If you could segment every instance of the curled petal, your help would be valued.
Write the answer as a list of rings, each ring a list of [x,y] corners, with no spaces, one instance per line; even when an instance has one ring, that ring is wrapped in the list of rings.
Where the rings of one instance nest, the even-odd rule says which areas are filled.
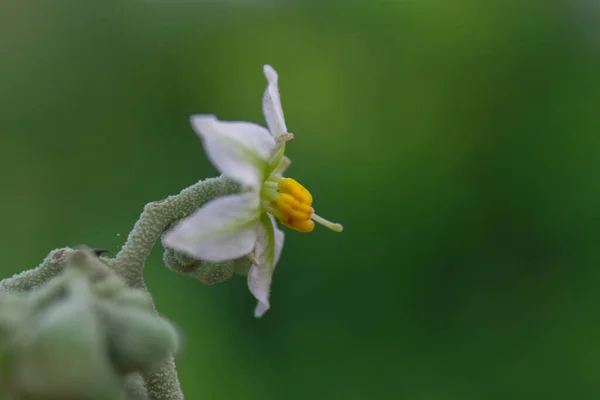
[[[271,153],[275,145],[275,141],[266,129],[256,124],[248,122],[238,122],[220,121],[213,115],[195,115],[191,117],[192,127],[200,137],[210,160],[223,174],[227,175],[245,185],[258,189],[268,168]]]
[[[266,122],[270,132],[275,137],[287,132],[287,129],[282,109],[278,85],[278,73],[269,65],[264,65],[263,70],[268,82],[268,85],[263,96],[263,112],[265,116]]]
[[[257,238],[257,228],[261,215],[258,196],[254,191],[238,195],[225,196],[211,200],[177,225],[163,236],[163,242],[164,246],[189,255],[197,259],[214,262],[235,259],[249,254],[255,246]]]
[[[271,282],[274,269],[279,260],[284,241],[284,233],[277,226],[273,217],[264,213],[257,228],[257,238],[255,250],[255,255],[258,261],[258,265],[252,265],[248,274],[248,285],[251,292],[258,301],[255,311],[255,317],[260,318],[270,307],[269,299]]]

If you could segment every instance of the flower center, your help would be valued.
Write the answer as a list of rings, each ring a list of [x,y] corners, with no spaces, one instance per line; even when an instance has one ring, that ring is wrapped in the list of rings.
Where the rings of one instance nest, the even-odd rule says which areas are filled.
[[[281,223],[288,227],[301,232],[311,232],[314,228],[314,221],[319,223],[335,231],[341,231],[343,227],[339,224],[333,223],[322,218],[315,214],[312,205],[313,198],[310,192],[303,186],[295,180],[290,178],[271,177],[265,183],[265,189],[262,194],[266,210],[278,218]]]
[[[289,178],[283,178],[278,183],[278,195],[270,204],[279,212],[277,216],[281,223],[291,228],[301,232],[311,232],[314,228],[314,222],[310,219],[315,212],[311,206],[313,198],[310,192],[299,183],[293,179]]]

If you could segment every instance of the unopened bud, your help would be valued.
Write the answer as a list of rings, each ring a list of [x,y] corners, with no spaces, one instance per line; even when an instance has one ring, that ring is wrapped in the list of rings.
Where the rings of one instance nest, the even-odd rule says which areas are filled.
[[[165,249],[163,256],[163,261],[167,267],[178,273],[186,275],[194,272],[197,268],[202,262],[190,258],[186,258],[181,254],[171,249]]]
[[[154,312],[154,305],[152,299],[149,294],[142,290],[134,289],[127,289],[116,296],[113,300],[115,304],[119,306],[132,307],[139,307],[147,311]]]
[[[208,262],[203,262],[194,272],[190,274],[201,282],[207,285],[211,285],[223,282],[231,278],[234,271],[233,261],[225,261],[223,262],[214,263]]]
[[[47,399],[107,399],[109,395],[119,400],[122,383],[111,366],[103,345],[105,338],[93,312],[86,305],[74,300],[51,307],[36,320],[32,321],[17,341],[13,369],[15,389],[20,395],[16,398]]]
[[[166,359],[171,354],[177,352],[179,345],[179,334],[173,325],[155,313],[134,307],[118,307],[105,303],[99,308],[108,337],[109,352],[113,363],[117,370],[124,374],[136,371],[150,371]]]

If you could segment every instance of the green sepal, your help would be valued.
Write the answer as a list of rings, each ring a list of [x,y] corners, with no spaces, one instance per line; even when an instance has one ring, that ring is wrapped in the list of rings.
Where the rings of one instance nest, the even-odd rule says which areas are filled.
[[[14,352],[12,370],[13,392],[19,394],[18,398],[37,399],[60,399],[64,400],[77,399],[103,400],[113,396],[116,400],[122,396],[122,381],[113,368],[104,347],[105,338],[103,330],[94,313],[79,296],[72,296],[68,301],[51,306],[40,316],[29,323],[14,342]]]
[[[169,355],[177,352],[179,347],[179,335],[177,329],[169,322],[155,313],[139,309],[138,307],[120,307],[101,301],[97,306],[97,310],[106,329],[108,342],[108,352],[114,366],[122,375],[137,371],[147,372],[153,369],[169,357]]]

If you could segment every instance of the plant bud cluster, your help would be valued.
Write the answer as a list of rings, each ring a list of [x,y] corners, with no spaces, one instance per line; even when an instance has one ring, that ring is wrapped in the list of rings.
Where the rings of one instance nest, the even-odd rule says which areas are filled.
[[[28,293],[0,293],[0,398],[32,400],[123,400],[125,378],[133,372],[150,372],[179,348],[179,333],[171,323],[156,313],[151,299],[146,292],[128,287],[124,281],[90,251],[82,249],[71,254],[64,272],[44,285]]]

